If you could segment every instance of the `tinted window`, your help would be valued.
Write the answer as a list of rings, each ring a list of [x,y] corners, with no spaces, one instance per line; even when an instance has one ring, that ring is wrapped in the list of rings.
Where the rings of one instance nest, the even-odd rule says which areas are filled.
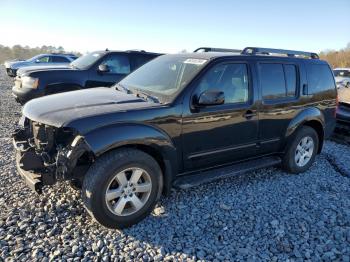
[[[130,65],[128,57],[124,55],[116,54],[111,54],[105,59],[100,63],[103,64],[107,65],[109,69],[109,73],[116,74],[129,74],[130,72]]]
[[[155,57],[151,56],[136,56],[132,59],[134,60],[135,68],[137,68],[143,65]]]
[[[285,74],[287,91],[287,96],[295,96],[296,94],[297,78],[297,74],[296,67],[293,65],[283,65]]]
[[[290,97],[295,97],[296,93],[297,83],[297,70],[295,65],[281,64],[260,64],[260,79],[263,99],[266,100],[276,99]]]
[[[312,94],[332,89],[335,89],[335,87],[333,75],[328,65],[308,65],[307,69],[308,77],[308,94]]]
[[[197,96],[201,94],[201,93],[210,89],[223,91],[225,96],[225,103],[231,103],[248,102],[248,79],[247,66],[244,64],[221,64],[213,67],[207,72],[201,80],[198,87]]]
[[[55,57],[52,57],[52,62],[59,63],[66,63],[71,62],[65,57],[57,56],[53,56]]]
[[[263,99],[267,100],[285,97],[286,95],[286,88],[284,74],[283,65],[281,64],[261,64],[260,67],[260,77],[262,93]]]

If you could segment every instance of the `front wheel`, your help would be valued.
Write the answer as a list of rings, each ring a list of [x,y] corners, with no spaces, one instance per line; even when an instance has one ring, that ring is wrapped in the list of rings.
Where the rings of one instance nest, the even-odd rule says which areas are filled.
[[[298,173],[305,172],[311,166],[314,161],[317,154],[318,149],[319,145],[319,139],[317,134],[315,130],[308,126],[302,126],[297,132],[294,136],[293,140],[287,147],[286,152],[283,158],[282,165],[286,171],[293,173]]]
[[[162,189],[162,175],[161,170],[157,162],[149,155],[141,151],[133,149],[120,149],[106,154],[99,158],[90,168],[84,178],[82,190],[82,195],[85,206],[90,215],[98,222],[104,226],[110,228],[123,228],[128,227],[140,221],[144,218],[153,210]]]

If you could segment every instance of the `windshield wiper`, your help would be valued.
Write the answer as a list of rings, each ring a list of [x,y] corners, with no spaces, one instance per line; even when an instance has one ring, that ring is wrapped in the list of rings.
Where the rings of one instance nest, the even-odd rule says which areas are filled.
[[[80,69],[78,67],[71,63],[70,66],[72,69]]]
[[[145,92],[140,90],[141,89],[136,89],[135,92],[136,90],[136,95],[137,97],[141,97],[147,100],[151,100],[155,103],[160,103],[160,99],[159,101],[158,97],[151,95]]]
[[[117,90],[122,91],[123,91],[128,94],[131,94],[132,92],[132,91],[123,85],[122,85],[119,83],[118,83],[114,86],[116,86]]]

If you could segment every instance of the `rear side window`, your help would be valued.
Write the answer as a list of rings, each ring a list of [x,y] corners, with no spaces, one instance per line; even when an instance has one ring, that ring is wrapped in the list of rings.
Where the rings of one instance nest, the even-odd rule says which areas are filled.
[[[264,63],[260,65],[259,69],[260,77],[260,83],[262,91],[262,96],[265,101],[277,99],[281,99],[291,97],[295,97],[296,93],[297,81],[297,71],[295,65],[283,64],[272,64]]]
[[[328,90],[335,89],[335,85],[332,72],[328,65],[320,65],[312,64],[314,65],[309,65],[307,66],[308,86],[308,94],[313,94]]]
[[[57,56],[53,56],[52,58],[52,62],[57,63],[66,63],[71,62],[65,57]]]
[[[135,69],[141,66],[150,61],[150,60],[154,58],[153,56],[144,56],[138,55],[140,56],[135,56],[134,59]]]

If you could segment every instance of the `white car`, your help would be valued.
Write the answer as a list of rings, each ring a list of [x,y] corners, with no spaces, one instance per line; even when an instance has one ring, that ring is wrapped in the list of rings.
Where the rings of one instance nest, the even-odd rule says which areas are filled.
[[[350,88],[350,68],[337,68],[333,70],[336,82],[338,88],[345,87]]]

